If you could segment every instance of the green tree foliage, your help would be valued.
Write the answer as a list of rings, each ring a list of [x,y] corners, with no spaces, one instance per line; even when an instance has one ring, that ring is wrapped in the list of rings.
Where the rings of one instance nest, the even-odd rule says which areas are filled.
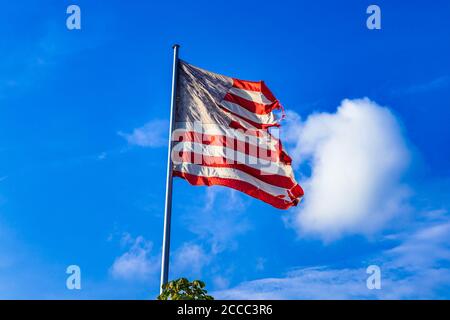
[[[214,298],[207,294],[207,290],[205,290],[205,283],[199,280],[195,280],[191,282],[185,278],[181,278],[169,282],[163,286],[163,292],[156,298],[159,300],[213,300]]]

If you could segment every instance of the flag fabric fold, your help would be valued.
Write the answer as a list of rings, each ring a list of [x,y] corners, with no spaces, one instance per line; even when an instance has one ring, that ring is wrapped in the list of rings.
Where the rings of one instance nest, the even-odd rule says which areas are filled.
[[[220,185],[238,190],[280,209],[287,209],[298,204],[303,194],[303,190],[295,180],[291,164],[291,159],[283,149],[281,142],[273,131],[279,127],[281,118],[274,111],[279,110],[284,114],[281,105],[263,81],[254,82],[241,80],[209,72],[179,60],[178,67],[178,78],[174,130],[172,134],[173,147],[172,149],[173,175],[184,179],[193,185]]]

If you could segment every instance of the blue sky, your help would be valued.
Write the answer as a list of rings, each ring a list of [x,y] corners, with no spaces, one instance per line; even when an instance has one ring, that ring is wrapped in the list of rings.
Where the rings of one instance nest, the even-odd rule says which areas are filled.
[[[182,276],[204,279],[215,296],[226,298],[449,298],[450,278],[450,220],[448,195],[450,191],[450,128],[447,123],[450,116],[450,3],[443,1],[375,2],[381,7],[382,30],[367,30],[366,25],[368,1],[284,1],[276,4],[268,1],[167,1],[159,3],[144,1],[1,1],[0,20],[0,298],[153,299],[158,291],[165,179],[167,122],[169,115],[172,43],[181,43],[181,58],[206,69],[241,79],[264,80],[289,112],[284,131],[288,150],[295,155],[297,180],[308,185],[304,203],[286,213],[226,188],[192,187],[178,178],[174,184],[171,278]],[[326,175],[324,183],[335,191],[331,196],[318,187],[323,166],[345,173],[354,158],[367,159],[364,171],[356,164],[349,173],[362,181],[334,186],[334,176]],[[79,264],[82,274],[82,290],[66,290],[66,266]],[[74,3],[81,7],[82,29],[70,31],[66,28],[66,7]],[[372,264],[381,266],[382,290],[366,289],[366,267]],[[367,138],[361,148],[355,147],[359,136]],[[316,205],[329,203],[320,216]],[[313,137],[319,132],[324,135],[319,142]],[[134,133],[142,133],[146,139],[140,141]],[[326,152],[334,146],[343,152]]]

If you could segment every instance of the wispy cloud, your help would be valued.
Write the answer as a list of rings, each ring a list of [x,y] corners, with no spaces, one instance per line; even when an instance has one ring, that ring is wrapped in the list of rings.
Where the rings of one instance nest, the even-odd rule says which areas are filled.
[[[218,290],[222,290],[228,287],[230,283],[229,279],[228,278],[221,275],[217,275],[213,277],[213,283],[214,287],[218,289]]]
[[[235,190],[223,187],[216,186],[212,187],[208,187],[205,192],[205,201],[203,207],[197,211],[195,215],[190,214],[184,217],[190,231],[197,235],[199,239],[209,244],[211,254],[217,254],[223,251],[236,248],[236,237],[243,234],[250,229],[250,223],[247,218],[243,214],[246,208],[245,203]],[[203,223],[198,223],[199,220]]]
[[[101,152],[97,157],[97,159],[101,161],[101,160],[105,160],[106,159],[108,154],[105,152]]]
[[[158,147],[165,146],[167,143],[168,135],[167,137],[169,122],[165,120],[152,120],[147,123],[143,126],[135,129],[130,133],[125,133],[119,130],[118,134],[122,137],[125,138],[130,145],[135,145],[143,147]]]
[[[381,290],[369,290],[366,285],[367,275],[365,268],[345,269],[331,269],[323,267],[297,270],[289,273],[285,277],[275,278],[268,278],[245,282],[233,288],[211,293],[218,299],[342,299],[428,299],[437,298],[436,292],[440,289],[449,287],[450,275],[450,269],[436,269],[424,270],[420,273],[410,273],[405,276],[401,276],[391,270],[383,275]]]
[[[263,271],[265,267],[266,262],[267,262],[265,258],[263,258],[261,257],[257,259],[256,265],[255,267],[257,271]]]
[[[120,257],[116,258],[110,270],[111,274],[115,278],[127,280],[146,279],[157,272],[159,269],[160,259],[156,256],[151,256],[153,243],[146,240],[141,236],[134,238],[129,234],[125,233],[121,240],[122,245],[129,248],[127,252],[123,253]]]
[[[450,222],[427,225],[405,239],[395,248],[382,252],[380,256],[368,260],[381,267],[381,290],[369,290],[366,285],[367,277],[366,268],[370,263],[350,268],[320,267],[297,269],[288,273],[284,276],[247,281],[229,289],[217,291],[212,294],[217,298],[228,299],[426,299],[441,298],[440,292],[447,292],[450,288],[450,267],[442,261],[450,261],[449,231]]]
[[[187,227],[196,237],[189,242],[182,244],[175,252],[173,258],[174,266],[173,270],[176,275],[204,278],[206,273],[214,279],[214,285],[218,288],[223,288],[227,286],[229,281],[226,276],[228,264],[222,264],[218,263],[222,254],[227,251],[231,251],[237,249],[238,245],[237,238],[245,233],[250,227],[249,222],[243,213],[246,207],[245,203],[235,190],[217,186],[205,188],[205,194],[202,206],[195,210],[190,207],[189,214],[184,215],[184,220]]]
[[[304,122],[291,111],[292,119],[288,126],[288,141],[294,142],[293,155],[297,162],[310,165],[311,175],[301,182],[305,190],[305,198],[295,215],[289,222],[302,234],[318,235],[326,241],[334,240],[346,234],[371,234],[377,231],[392,217],[404,211],[404,203],[408,195],[408,189],[401,181],[409,162],[409,153],[399,125],[394,115],[386,108],[380,106],[366,98],[358,100],[344,100],[335,113],[320,113],[311,115]]]
[[[346,299],[359,296],[363,293],[368,293],[365,287],[364,276],[364,271],[360,269],[356,270],[346,269],[339,270],[323,268],[310,268],[308,269],[302,269],[290,272],[285,277],[267,278],[244,282],[233,288],[212,293],[217,299],[240,299],[244,300],[253,299],[336,299]]]
[[[425,93],[443,89],[448,87],[450,84],[450,76],[446,75],[431,80],[427,82],[416,84],[402,89],[396,90],[396,93],[412,94],[419,93]]]
[[[203,268],[208,265],[212,258],[209,254],[204,251],[203,247],[197,244],[193,243],[184,243],[175,253],[173,259],[174,272],[181,274],[200,275]]]
[[[2,72],[0,76],[0,99],[8,99],[16,93],[27,94],[31,91],[39,90],[50,74],[54,74],[58,72],[58,67],[68,56],[77,55],[81,52],[100,46],[107,41],[108,32],[102,32],[106,22],[111,21],[110,13],[106,12],[95,20],[97,27],[90,32],[79,38],[75,37],[68,37],[69,30],[61,27],[61,20],[54,14],[50,13],[50,17],[45,15],[42,16],[33,14],[29,15],[26,10],[22,10],[24,15],[29,23],[33,25],[34,31],[32,34],[28,32],[18,29],[14,38],[4,40],[8,50],[3,50],[0,65]]]
[[[404,242],[400,245],[386,252],[391,256],[394,256],[396,265],[401,266],[405,266],[411,269],[416,269],[437,267],[440,264],[444,262],[450,262],[450,221],[446,221],[442,223],[431,223],[410,235],[406,236]]]

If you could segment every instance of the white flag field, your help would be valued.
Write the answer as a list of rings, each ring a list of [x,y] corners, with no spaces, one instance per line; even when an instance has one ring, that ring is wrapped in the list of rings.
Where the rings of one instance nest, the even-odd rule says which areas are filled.
[[[263,81],[245,81],[209,72],[179,60],[178,67],[178,80],[172,139],[173,144],[171,157],[173,164],[173,176],[185,179],[192,185],[202,185],[206,186],[219,185],[235,189],[280,209],[287,209],[298,204],[303,194],[303,190],[295,180],[291,164],[291,159],[284,150],[276,130],[282,117],[277,117],[274,110],[282,110],[281,105],[268,88]]]

